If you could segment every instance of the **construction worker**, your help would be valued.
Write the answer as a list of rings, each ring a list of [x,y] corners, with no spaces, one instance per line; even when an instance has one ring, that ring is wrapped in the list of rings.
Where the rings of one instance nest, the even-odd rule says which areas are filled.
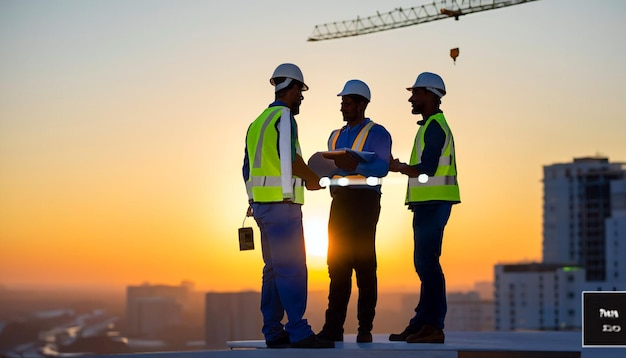
[[[377,299],[377,266],[375,244],[376,227],[379,218],[381,191],[380,178],[387,176],[391,154],[391,136],[385,128],[365,117],[365,112],[371,98],[370,90],[366,84],[359,80],[349,80],[337,96],[341,96],[341,112],[346,125],[332,132],[328,141],[328,151],[347,149],[370,155],[361,157],[347,151],[337,156],[330,155],[338,169],[333,177],[330,187],[332,198],[328,227],[329,240],[327,261],[330,280],[328,302],[323,329],[317,335],[321,338],[336,341],[343,341],[344,324],[352,286],[352,270],[356,272],[356,281],[358,288],[358,307],[357,311],[358,325],[357,342],[372,342],[372,331]],[[373,182],[366,178],[377,179]]]
[[[275,99],[247,129],[243,174],[253,215],[260,229],[262,252],[264,263],[261,296],[261,309],[264,323],[262,329],[268,348],[334,348],[334,342],[320,340],[303,317],[306,309],[307,295],[307,271],[301,206],[304,202],[304,188],[311,190],[321,189],[318,176],[306,165],[302,158],[298,138],[297,125],[294,116],[298,114],[303,97],[302,92],[308,90],[299,67],[288,62],[277,66],[269,81],[275,88]],[[281,322],[286,312],[288,321],[284,326]]]
[[[460,202],[459,186],[457,180],[456,159],[453,135],[440,108],[441,99],[446,93],[444,82],[439,75],[425,71],[419,75],[412,87],[406,89],[412,92],[409,101],[412,105],[412,114],[421,114],[422,120],[418,121],[419,128],[416,135],[409,163],[403,163],[394,158],[390,163],[390,171],[403,173],[409,177],[406,203],[413,212],[414,252],[414,265],[421,282],[420,298],[413,317],[402,333],[390,335],[389,341],[405,341],[409,343],[444,343],[445,337],[443,330],[447,308],[445,284],[445,278],[439,260],[441,253],[444,229],[451,212],[452,205]]]

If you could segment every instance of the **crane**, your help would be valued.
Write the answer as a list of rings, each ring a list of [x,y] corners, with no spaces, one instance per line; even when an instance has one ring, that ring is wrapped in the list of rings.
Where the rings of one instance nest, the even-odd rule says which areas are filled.
[[[439,8],[434,0],[432,4],[411,7],[407,9],[397,8],[386,13],[379,12],[375,15],[357,19],[323,24],[315,26],[312,34],[307,41],[316,41],[348,37],[361,35],[404,27],[454,17],[456,21],[463,15],[531,2],[536,0],[442,0],[438,3],[446,7]]]

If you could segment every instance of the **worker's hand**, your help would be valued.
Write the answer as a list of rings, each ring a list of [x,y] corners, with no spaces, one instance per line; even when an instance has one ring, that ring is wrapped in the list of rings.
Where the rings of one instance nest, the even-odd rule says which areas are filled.
[[[390,161],[389,166],[389,171],[396,172],[400,172],[401,169],[404,164],[405,163],[401,163],[398,159],[394,158],[393,157]]]
[[[347,152],[343,155],[341,155],[333,158],[336,166],[341,169],[348,171],[354,171],[358,165],[358,161],[352,153]]]
[[[323,189],[323,188],[319,183],[319,178],[318,180],[314,181],[316,180],[305,181],[305,186],[307,189],[312,191],[317,190]]]

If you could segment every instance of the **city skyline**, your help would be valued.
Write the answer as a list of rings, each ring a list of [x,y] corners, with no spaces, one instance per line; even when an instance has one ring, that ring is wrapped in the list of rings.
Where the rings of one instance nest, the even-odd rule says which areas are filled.
[[[72,2],[66,1],[27,3],[13,0],[0,2],[0,44],[5,55],[0,62],[0,245],[0,285],[10,288],[37,287],[122,287],[144,283],[177,284],[183,280],[194,281],[199,289],[221,291],[259,290],[262,264],[258,230],[252,218],[243,223],[255,229],[255,251],[239,252],[236,234],[248,206],[241,171],[246,126],[274,99],[268,76],[280,62],[298,63],[309,87],[297,119],[304,158],[324,149],[330,131],[342,125],[337,94],[347,79],[362,78],[372,89],[372,100],[366,115],[387,127],[393,138],[393,155],[407,162],[419,118],[411,115],[406,89],[422,70],[440,73],[449,89],[441,104],[456,138],[462,204],[455,206],[445,233],[442,263],[450,290],[469,288],[475,282],[492,281],[495,263],[541,261],[542,166],[600,154],[613,162],[626,162],[624,85],[623,48],[618,43],[626,27],[620,16],[626,4],[615,0],[592,3],[582,1],[546,0],[360,37],[311,43],[305,42],[316,24],[349,19],[420,4],[406,0],[383,4],[375,1],[307,2],[286,9],[279,1],[256,3],[201,1]],[[406,178],[392,172],[384,179],[377,241],[380,290],[415,291],[420,285],[412,263],[411,213],[403,206]],[[326,190],[306,193],[303,209],[311,291],[328,288],[324,247],[330,199]],[[461,48],[455,65],[449,55],[449,48]]]
[[[227,341],[262,339],[262,318],[258,305],[261,293],[257,291],[235,292],[206,292],[194,290],[192,283],[187,282],[176,286],[162,285],[149,285],[127,286],[124,292],[104,294],[100,292],[65,292],[37,291],[36,295],[27,291],[0,291],[0,353],[9,353],[39,356],[42,348],[63,353],[76,352],[78,348],[95,353],[132,352],[227,349]],[[490,287],[478,286],[470,293],[449,292],[449,331],[493,331],[492,304]],[[419,293],[387,293],[380,293],[374,328],[374,332],[387,332],[397,328],[398,322],[404,320],[406,313],[412,311]],[[306,314],[309,324],[317,330],[322,326],[327,302],[327,292],[310,290]],[[347,311],[346,334],[356,333],[356,300],[351,300]]]

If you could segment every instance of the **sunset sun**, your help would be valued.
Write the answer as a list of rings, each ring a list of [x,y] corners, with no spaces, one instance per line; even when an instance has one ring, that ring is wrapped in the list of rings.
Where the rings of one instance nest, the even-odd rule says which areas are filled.
[[[328,241],[327,223],[325,219],[315,218],[303,218],[303,224],[307,256],[311,259],[319,260],[323,260],[324,264],[327,253]]]

